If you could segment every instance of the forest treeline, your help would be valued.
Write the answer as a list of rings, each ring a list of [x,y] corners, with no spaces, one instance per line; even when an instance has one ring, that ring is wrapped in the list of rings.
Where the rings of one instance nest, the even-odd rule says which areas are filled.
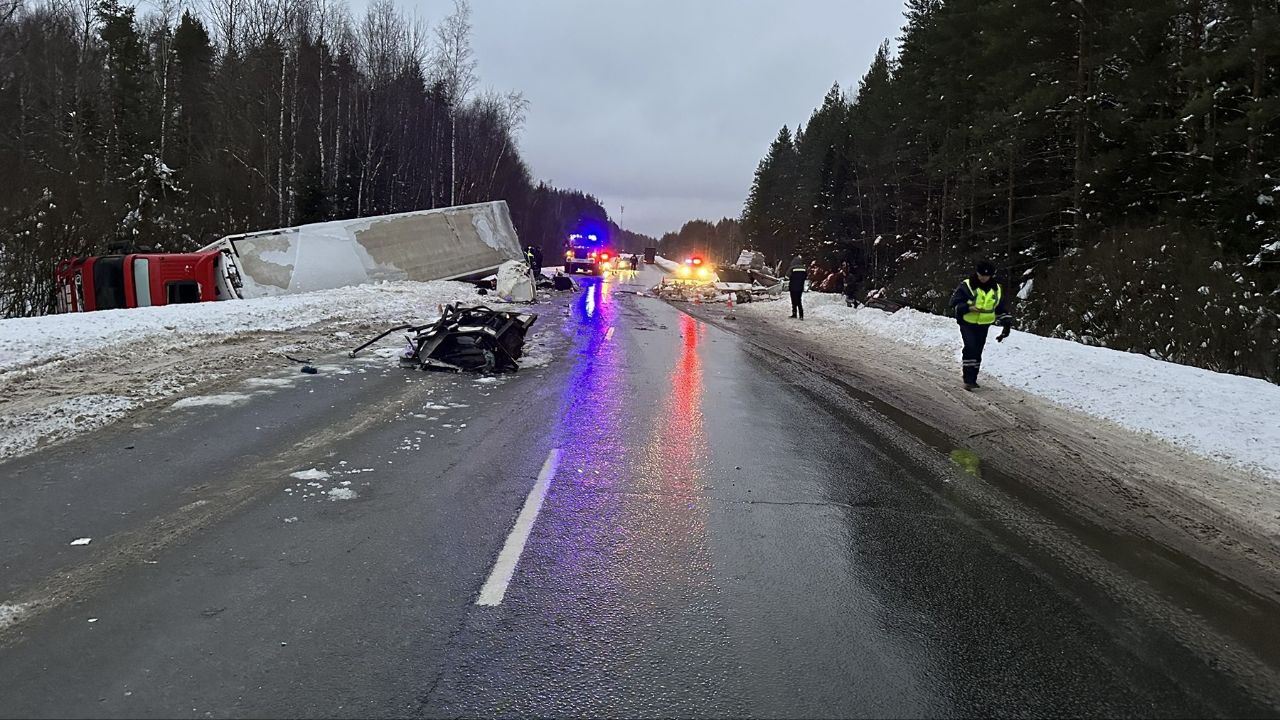
[[[686,222],[678,231],[666,233],[660,237],[657,246],[660,255],[679,262],[690,255],[699,255],[714,263],[730,263],[735,262],[744,244],[740,223],[736,219],[723,218],[715,223],[699,219]]]
[[[0,0],[0,160],[6,191],[0,195],[0,317],[51,312],[53,265],[62,258],[107,251],[112,245],[185,252],[231,232],[506,199],[523,242],[540,244],[549,258],[560,252],[563,235],[585,216],[608,221],[604,209],[591,195],[535,183],[516,142],[528,105],[518,92],[479,91],[468,4],[457,0],[450,14],[431,25],[404,14],[391,0],[375,0],[357,17],[342,0],[213,0],[188,10],[177,0],[158,0],[146,13],[120,0]]]
[[[885,42],[856,88],[833,87],[807,122],[793,131],[784,125],[759,165],[741,218],[747,242],[776,259],[797,248],[826,262],[850,258],[867,289],[881,289],[925,310],[940,311],[952,289],[980,256],[994,259],[1019,302],[1019,324],[1036,332],[1280,382],[1280,214],[1280,0],[908,0],[905,26],[895,51]]]

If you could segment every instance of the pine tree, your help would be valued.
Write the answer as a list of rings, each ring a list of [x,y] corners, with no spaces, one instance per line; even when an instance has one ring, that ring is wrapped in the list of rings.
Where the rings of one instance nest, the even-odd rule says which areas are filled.
[[[154,126],[149,117],[151,106],[146,79],[150,62],[145,44],[134,22],[135,7],[121,4],[120,0],[100,0],[97,10],[101,25],[99,34],[107,49],[108,95],[111,111],[111,138],[108,148],[109,168],[129,168],[154,148],[154,138],[150,131]]]
[[[771,257],[779,257],[795,251],[802,236],[795,226],[799,202],[799,161],[789,128],[783,125],[764,158],[759,164],[742,215],[745,235],[748,241]]]

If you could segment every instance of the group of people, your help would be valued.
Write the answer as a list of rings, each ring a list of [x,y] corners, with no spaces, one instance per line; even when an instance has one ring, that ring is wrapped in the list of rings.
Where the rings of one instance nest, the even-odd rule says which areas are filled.
[[[977,389],[983,351],[992,325],[999,324],[1003,329],[996,339],[1000,343],[1011,334],[1012,319],[1002,285],[996,279],[996,267],[990,260],[981,260],[975,264],[974,273],[959,284],[950,297],[949,306],[959,326],[962,342],[962,375],[964,387],[969,390]],[[795,255],[788,265],[789,285],[793,319],[804,320],[803,294],[811,272],[817,265],[807,266],[801,255]],[[856,302],[851,296],[850,289],[851,276],[847,263],[843,263],[841,269],[847,304],[852,305]]]

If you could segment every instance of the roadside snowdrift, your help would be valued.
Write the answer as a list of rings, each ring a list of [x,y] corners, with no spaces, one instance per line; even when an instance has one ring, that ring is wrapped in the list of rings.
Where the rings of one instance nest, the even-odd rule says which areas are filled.
[[[305,357],[351,347],[394,323],[428,321],[438,316],[438,305],[460,301],[502,305],[491,296],[479,296],[471,284],[440,281],[424,283],[404,281],[242,301],[217,302],[0,320],[0,459],[22,455],[46,443],[63,439],[115,422],[132,411],[181,394],[196,386],[259,371],[265,366],[291,366],[284,353]],[[393,334],[385,343],[403,343],[401,337]]]
[[[1274,482],[1280,479],[1280,387],[1264,381],[1164,362],[1141,355],[1016,332],[1003,343],[996,343],[994,330],[984,353],[983,374],[1005,384],[1136,431],[1147,433],[1201,456],[1265,475]],[[954,360],[956,383],[960,383],[960,338],[954,319],[904,309],[892,314],[869,308],[847,308],[841,296],[806,292],[806,331],[823,333],[834,344],[841,344],[841,328],[853,326],[932,354],[947,354]],[[783,303],[739,305],[737,313],[784,317],[790,308]]]
[[[84,353],[104,350],[118,344],[135,346],[143,342],[172,347],[179,342],[189,342],[200,336],[224,336],[257,332],[288,331],[322,322],[359,321],[372,322],[421,321],[438,316],[437,305],[460,301],[494,303],[498,299],[478,296],[475,287],[465,283],[441,281],[423,283],[406,281],[381,284],[356,286],[303,294],[239,301],[198,303],[0,320],[0,380],[13,371],[35,371]]]

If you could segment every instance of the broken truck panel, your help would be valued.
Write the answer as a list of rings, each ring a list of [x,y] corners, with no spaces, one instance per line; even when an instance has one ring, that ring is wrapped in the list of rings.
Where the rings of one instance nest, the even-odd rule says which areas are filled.
[[[223,250],[232,268],[223,275],[229,278],[238,274],[239,288],[229,279],[219,285],[242,299],[313,291],[383,281],[406,280],[418,281],[449,280],[493,273],[506,261],[524,259],[505,201],[494,202],[320,223],[227,236],[201,250]]]
[[[742,250],[735,264],[735,266],[744,270],[763,270],[765,267],[765,258],[764,254],[756,251],[748,250]]]
[[[522,262],[514,261],[508,261],[499,268],[496,278],[495,287],[495,293],[498,297],[507,302],[532,302],[535,298],[535,289],[534,280],[529,266]]]
[[[722,282],[750,284],[752,280],[750,272],[738,267],[727,266],[717,269],[717,278]]]

